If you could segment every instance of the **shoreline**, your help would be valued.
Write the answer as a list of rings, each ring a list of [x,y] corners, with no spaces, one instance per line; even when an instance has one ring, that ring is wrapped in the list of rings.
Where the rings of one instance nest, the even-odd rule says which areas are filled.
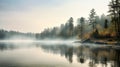
[[[76,41],[73,43],[87,43],[96,44],[100,44],[103,45],[101,44],[105,45],[103,44],[110,45],[116,45],[120,46],[120,42],[114,41],[101,40],[97,40],[89,39],[85,39],[87,40],[80,41]]]

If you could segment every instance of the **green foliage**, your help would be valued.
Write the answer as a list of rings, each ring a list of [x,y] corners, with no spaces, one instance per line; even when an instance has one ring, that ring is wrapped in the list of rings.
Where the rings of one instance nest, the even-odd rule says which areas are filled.
[[[89,22],[91,26],[92,24],[93,31],[95,29],[96,21],[96,14],[95,9],[93,9],[90,11],[89,18]]]
[[[104,28],[107,29],[108,27],[108,20],[106,18],[105,21]]]
[[[80,38],[83,39],[84,30],[85,18],[81,17],[80,20]]]

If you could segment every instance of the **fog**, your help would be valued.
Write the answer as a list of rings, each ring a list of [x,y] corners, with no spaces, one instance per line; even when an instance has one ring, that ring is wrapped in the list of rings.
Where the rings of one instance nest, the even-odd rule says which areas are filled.
[[[47,45],[63,45],[63,44],[71,46],[76,45],[78,45],[74,43],[73,41],[69,40],[33,40],[27,39],[29,40],[23,40],[17,39],[15,40],[0,40],[0,43],[4,43],[9,45],[12,44],[13,46],[20,47],[20,46],[23,47],[28,46],[26,47],[31,46],[38,44]],[[81,44],[77,44],[79,45]]]
[[[4,40],[0,40],[0,66],[5,67],[10,67],[8,66],[15,67],[89,67],[89,63],[91,63],[91,60],[95,62],[95,63],[105,61],[103,62],[107,63],[107,66],[110,67],[110,63],[108,62],[106,62],[110,59],[108,58],[109,56],[108,54],[110,53],[109,50],[110,50],[109,47],[104,47],[104,45],[89,44],[85,43],[79,43],[80,40],[74,39],[60,39],[56,38],[52,39],[53,38],[45,39],[38,39],[40,40],[31,37],[17,36],[13,36],[13,37],[2,39]],[[102,58],[99,58],[99,57],[100,50],[102,54],[102,50],[103,51],[106,53],[105,56],[100,56]],[[93,64],[96,65],[99,67],[101,67],[101,64],[104,64],[102,63],[98,64]],[[101,60],[102,59],[106,59],[107,57],[107,61]],[[96,59],[97,59],[97,61],[93,60]],[[74,41],[78,41],[78,43],[76,42]],[[96,55],[94,54],[98,54],[98,56]],[[83,61],[80,60],[82,59]],[[92,56],[92,60],[91,58]]]
[[[92,56],[92,60],[95,62],[97,62],[93,60],[95,59],[93,58],[98,59],[99,62],[104,61],[104,60],[101,60],[95,56],[94,57],[94,53],[98,53],[99,56],[100,51],[102,52],[103,50],[100,47],[97,51],[98,48],[92,49],[87,46],[81,46],[79,45],[83,45],[79,43],[73,43],[73,40],[42,40],[24,40],[20,40],[16,39],[13,40],[4,40],[4,42],[1,41],[0,44],[0,66],[5,67],[10,67],[8,66],[15,67],[89,67],[90,60],[89,57],[91,58]],[[93,64],[99,66],[97,67],[102,67],[101,65],[102,63],[98,64]],[[81,58],[82,57],[84,61],[83,63],[79,61]],[[110,67],[110,63],[107,63],[107,66]],[[101,56],[104,59],[104,57],[105,57],[109,57],[106,55],[103,57]],[[104,50],[105,53],[107,51],[105,50]],[[85,45],[87,45],[88,44],[82,44]],[[92,46],[92,44],[89,44],[90,45]],[[92,52],[93,54],[90,53]]]
[[[47,45],[54,44],[54,45],[57,44],[64,44],[71,45],[69,44],[73,45],[74,42],[79,40],[75,39],[65,39],[67,40],[63,39],[57,39],[59,38],[54,39],[56,38],[52,39],[53,38],[49,39],[41,39],[39,40],[31,37],[19,36],[13,36],[11,37],[2,39],[1,41],[0,39],[0,43],[11,43],[16,44],[16,42],[18,46],[19,44],[22,45],[23,45],[24,42],[25,44],[28,43],[28,44],[31,43],[39,43]]]

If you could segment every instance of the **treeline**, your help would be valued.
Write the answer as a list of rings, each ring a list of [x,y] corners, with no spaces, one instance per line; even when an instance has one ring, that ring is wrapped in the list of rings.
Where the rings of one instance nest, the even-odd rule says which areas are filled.
[[[61,24],[61,26],[60,27],[48,28],[43,31],[40,33],[36,34],[36,38],[38,39],[53,38],[59,38],[66,39],[73,38],[77,38],[82,40],[85,41],[87,40],[92,42],[96,42],[96,41],[101,43],[101,41],[104,42],[111,42],[109,41],[116,42],[120,42],[120,1],[118,0],[111,0],[111,1],[108,6],[109,6],[109,11],[108,11],[110,14],[106,16],[107,15],[102,14],[104,15],[98,16],[97,13],[96,14],[95,9],[92,9],[89,14],[89,18],[87,18],[81,17],[76,20],[77,21],[77,25],[74,25],[75,23],[74,19],[71,16],[70,18],[65,24]]]
[[[35,34],[31,33],[23,33],[16,31],[8,31],[1,29],[0,32],[0,39],[5,39],[14,38],[12,39],[16,38],[20,39],[31,38],[35,38]]]
[[[109,37],[113,36],[114,34],[115,33],[111,31],[114,31],[112,30],[113,28],[111,24],[111,19],[110,17],[103,14],[104,15],[99,16],[96,14],[95,9],[93,9],[90,11],[89,18],[79,17],[81,18],[79,18],[75,21],[73,17],[70,17],[65,24],[62,24],[58,27],[48,28],[41,32],[42,33],[37,33],[36,36],[37,39],[42,39],[51,38],[55,39],[53,38],[57,38],[68,39],[73,38],[77,39],[75,38],[81,39],[92,38],[96,38],[98,37],[101,38],[99,37],[103,38],[109,35]],[[77,23],[77,25],[74,24]]]

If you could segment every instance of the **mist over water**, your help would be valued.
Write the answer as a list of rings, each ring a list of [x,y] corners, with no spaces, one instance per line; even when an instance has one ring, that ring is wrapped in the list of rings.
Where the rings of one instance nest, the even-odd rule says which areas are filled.
[[[107,65],[107,67],[111,67],[112,62],[108,62],[110,61],[114,62],[115,61],[111,59],[118,58],[111,55],[111,57],[108,55],[111,54],[111,51],[115,51],[115,52],[117,51],[106,46],[102,46],[102,48],[98,46],[99,47],[94,47],[94,45],[90,44],[88,44],[92,46],[91,47],[86,44],[74,43],[73,44],[73,40],[54,40],[20,40],[22,41],[16,40],[11,40],[11,42],[10,42],[6,40],[4,42],[0,42],[0,66],[5,67],[24,67],[57,67],[89,67],[89,64],[90,66],[93,61],[94,63],[93,65],[98,67],[102,67],[102,65]]]
[[[46,45],[44,44],[48,45],[48,43],[52,46],[54,42],[54,45],[62,45],[57,43],[63,42],[61,41],[52,41],[52,42],[47,40],[45,41],[39,41],[31,40],[27,42],[24,42],[27,40],[5,40],[2,42],[1,40],[0,45],[0,66],[5,67],[13,66],[22,67],[26,66],[31,67],[32,65],[32,67],[36,66],[41,67],[51,67],[55,66],[56,67],[63,66],[67,67],[65,66],[69,67],[70,66],[68,61],[64,58],[66,57],[61,57],[60,55],[48,53],[44,52],[43,48],[40,47]],[[66,43],[70,42],[72,41],[69,41]],[[74,63],[73,66],[75,65]]]
[[[112,54],[112,51],[117,52],[119,55],[119,50],[118,53],[115,49],[111,49],[111,47],[105,45],[101,45],[85,43],[84,44],[80,43],[75,43],[75,41],[80,41],[76,39],[56,39],[58,38],[50,39],[37,39],[30,37],[15,36],[7,38],[0,40],[0,67],[91,67],[89,66],[93,67],[97,66],[98,67],[102,67],[102,65],[109,67],[111,67],[111,64],[114,64],[108,61],[114,61],[112,62],[116,61],[111,59],[116,59],[117,57],[113,55],[114,56],[109,56],[109,54]]]
[[[39,43],[52,44],[71,44],[75,41],[78,41],[75,39],[66,39],[68,40],[62,39],[57,38],[55,39],[56,38],[52,39],[53,38],[49,39],[38,39],[30,37],[20,36],[13,36],[11,37],[2,39],[1,41],[0,39],[0,43]]]

